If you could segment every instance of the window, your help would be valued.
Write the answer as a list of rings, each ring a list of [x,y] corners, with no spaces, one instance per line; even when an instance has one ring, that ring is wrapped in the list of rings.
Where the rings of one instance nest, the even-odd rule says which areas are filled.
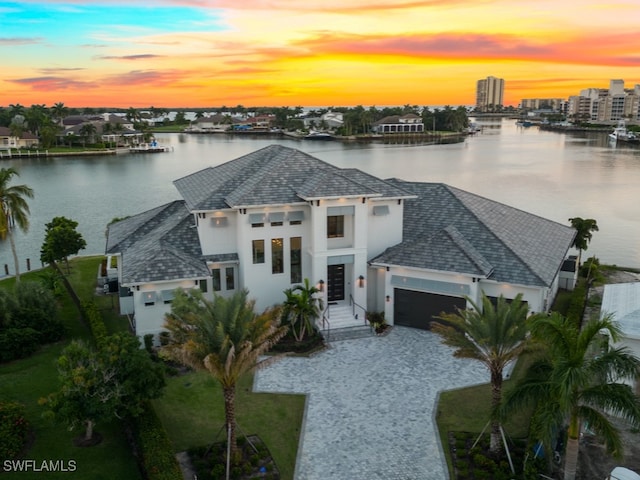
[[[145,292],[144,294],[143,292],[143,297],[144,305],[147,306],[151,306],[155,305],[156,297],[156,296],[155,292]]]
[[[304,218],[304,212],[302,211],[292,211],[288,213],[288,218],[290,226],[291,225],[301,225]]]
[[[213,291],[220,291],[221,289],[221,274],[220,269],[213,269],[211,273],[212,275],[212,279]]]
[[[271,240],[271,246],[272,274],[279,274],[284,272],[283,257],[283,238],[275,238]]]
[[[227,267],[226,270],[226,289],[229,290],[234,290],[235,288],[235,283],[234,268],[232,267]]]
[[[301,252],[301,237],[291,237],[290,242],[290,266],[291,284],[302,282],[302,275]]]
[[[204,280],[198,280],[200,289],[203,293],[206,293],[208,290],[207,280],[206,279]]]
[[[252,227],[255,228],[260,227],[264,227],[264,224],[266,220],[266,215],[261,213],[255,213],[249,215],[249,221]]]
[[[344,237],[344,218],[343,214],[338,216],[327,216],[327,238],[339,238]]]
[[[285,215],[284,212],[275,212],[269,214],[269,220],[272,227],[275,226],[282,226],[283,224]]]
[[[264,240],[253,240],[252,242],[253,260],[253,264],[261,264],[265,263],[265,249]]]

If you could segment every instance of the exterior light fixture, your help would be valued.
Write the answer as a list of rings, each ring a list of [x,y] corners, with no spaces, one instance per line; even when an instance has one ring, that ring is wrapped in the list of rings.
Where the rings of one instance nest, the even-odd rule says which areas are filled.
[[[363,275],[360,275],[358,278],[358,286],[359,288],[363,288],[364,286],[364,280],[365,280]]]
[[[391,298],[388,294],[386,297],[386,301],[388,304],[391,300]]]
[[[324,290],[324,284],[325,284],[324,280],[320,279],[318,283],[318,290],[321,292],[325,291]]]

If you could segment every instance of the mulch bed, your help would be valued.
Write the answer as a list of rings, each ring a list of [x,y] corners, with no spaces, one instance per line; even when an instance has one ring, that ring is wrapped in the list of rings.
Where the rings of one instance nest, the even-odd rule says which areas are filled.
[[[455,474],[454,478],[458,480],[508,480],[515,477],[521,475],[526,445],[526,440],[514,440],[509,442],[509,450],[516,472],[515,476],[511,472],[510,466],[507,457],[504,453],[498,458],[493,457],[489,450],[489,434],[484,434],[474,447],[474,444],[478,437],[478,433],[460,432],[449,432],[448,441]]]
[[[255,435],[238,438],[238,446],[243,458],[238,465],[231,465],[229,479],[234,480],[251,480],[255,479],[268,480],[280,480],[280,474],[268,449],[259,437]],[[198,479],[226,479],[226,459],[227,449],[226,440],[209,446],[192,448],[187,451]]]

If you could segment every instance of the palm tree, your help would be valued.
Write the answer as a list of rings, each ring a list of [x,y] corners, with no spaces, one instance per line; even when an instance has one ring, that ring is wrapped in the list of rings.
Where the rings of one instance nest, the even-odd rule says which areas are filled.
[[[87,122],[89,123],[85,123],[80,127],[79,132],[82,137],[83,141],[83,147],[86,146],[87,140],[89,143],[93,143],[92,140],[94,140],[94,135],[96,134],[97,130],[96,126],[92,123]]]
[[[68,113],[68,107],[65,106],[63,102],[58,102],[53,105],[50,109],[53,116],[60,125],[62,125],[64,119]]]
[[[620,339],[620,329],[610,316],[591,320],[581,329],[558,313],[554,313],[549,316],[538,316],[531,322],[532,337],[545,348],[540,357],[532,363],[522,380],[505,395],[503,413],[507,414],[533,404],[534,410],[531,435],[533,439],[539,439],[548,448],[559,431],[568,423],[568,435],[564,470],[564,480],[573,480],[576,475],[581,424],[588,424],[588,428],[603,438],[607,451],[617,457],[621,457],[623,448],[619,434],[607,415],[622,417],[636,425],[640,425],[640,404],[630,385],[622,383],[625,379],[637,379],[640,366],[640,361],[625,348],[608,348],[605,332],[613,343]]]
[[[171,341],[163,350],[169,357],[179,362],[197,369],[206,370],[221,384],[224,398],[226,422],[231,459],[237,460],[235,397],[236,384],[242,375],[266,366],[276,360],[277,356],[262,358],[266,352],[286,334],[287,328],[279,325],[280,309],[276,308],[268,309],[259,315],[254,312],[255,301],[247,299],[249,293],[244,289],[227,298],[216,296],[212,302],[207,300],[199,290],[193,290],[188,293],[177,289],[171,311],[167,314],[165,326],[171,334]]]
[[[320,292],[316,287],[310,284],[309,279],[305,278],[303,284],[284,291],[286,298],[284,305],[284,317],[286,318],[296,342],[302,341],[307,333],[315,330],[315,321],[321,314],[323,307],[322,299],[315,295]]]
[[[577,232],[572,246],[579,250],[578,264],[580,264],[581,251],[586,250],[592,238],[592,232],[599,230],[596,220],[592,219],[584,219],[580,217],[575,217],[568,219],[571,225]]]
[[[33,190],[26,185],[10,185],[12,178],[20,174],[13,168],[0,168],[0,240],[5,240],[8,236],[14,260],[16,282],[20,282],[19,263],[15,243],[12,232],[13,228],[16,226],[26,233],[29,227],[29,216],[30,210],[26,198],[33,198]]]
[[[520,355],[525,348],[528,329],[526,320],[528,305],[522,299],[522,294],[518,294],[510,303],[503,296],[499,296],[496,307],[484,293],[481,307],[467,299],[473,309],[460,310],[456,313],[443,313],[437,318],[447,323],[433,323],[431,329],[443,337],[443,343],[456,349],[454,353],[456,357],[474,359],[484,364],[490,372],[492,390],[490,451],[495,454],[502,450],[500,427],[499,409],[502,399],[503,371],[506,366]]]

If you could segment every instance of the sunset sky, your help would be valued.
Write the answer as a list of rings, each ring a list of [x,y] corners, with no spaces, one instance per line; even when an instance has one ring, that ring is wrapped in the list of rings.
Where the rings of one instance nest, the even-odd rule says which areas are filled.
[[[505,105],[517,105],[522,98],[569,97],[588,87],[608,88],[610,79],[624,79],[626,88],[640,83],[640,4],[638,0],[446,0],[168,0],[28,1],[0,2],[0,106],[62,103],[74,107],[180,107],[255,106],[448,105],[474,105],[476,80],[490,76],[505,78]]]

